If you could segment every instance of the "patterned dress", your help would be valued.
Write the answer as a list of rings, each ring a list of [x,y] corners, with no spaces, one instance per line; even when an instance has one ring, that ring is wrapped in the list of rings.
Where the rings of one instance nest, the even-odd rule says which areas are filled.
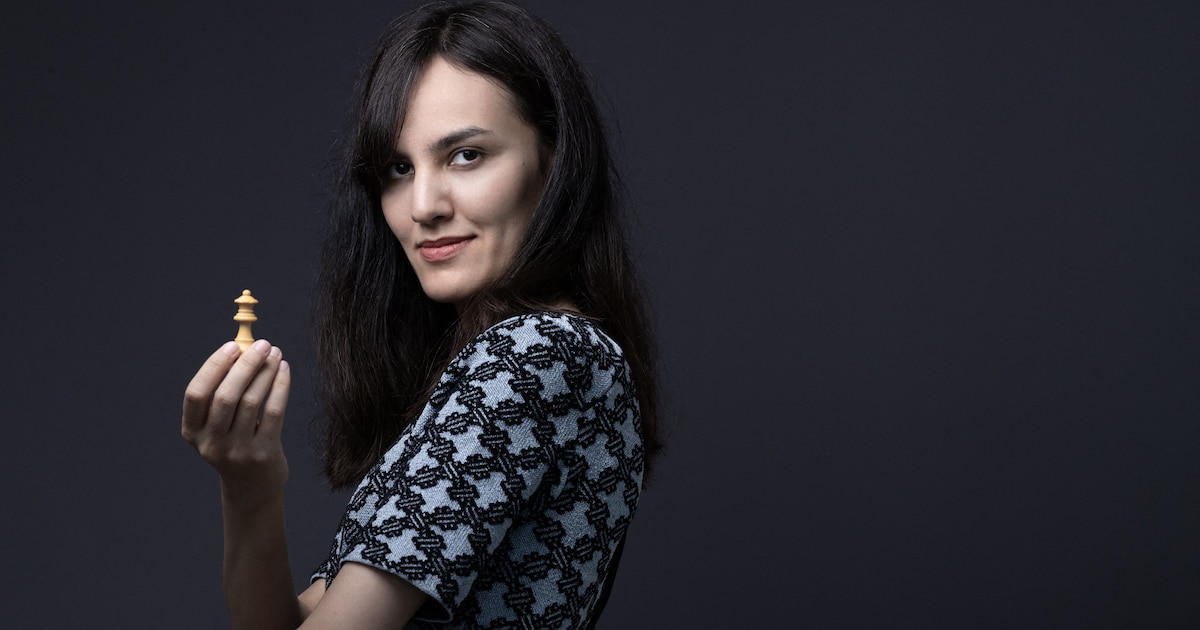
[[[535,313],[510,318],[485,331],[458,354],[442,376],[427,406],[362,481],[351,498],[327,559],[312,576],[330,584],[344,562],[359,562],[398,575],[430,596],[406,628],[583,628],[598,598],[617,546],[623,539],[640,494],[644,461],[639,410],[630,370],[618,345],[586,318],[558,313]]]

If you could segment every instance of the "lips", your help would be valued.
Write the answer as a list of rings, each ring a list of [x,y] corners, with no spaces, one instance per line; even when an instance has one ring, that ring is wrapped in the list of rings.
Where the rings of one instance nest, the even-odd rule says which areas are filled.
[[[447,260],[453,257],[467,245],[473,237],[445,237],[434,240],[423,241],[418,244],[418,251],[423,260],[429,262],[439,262]]]

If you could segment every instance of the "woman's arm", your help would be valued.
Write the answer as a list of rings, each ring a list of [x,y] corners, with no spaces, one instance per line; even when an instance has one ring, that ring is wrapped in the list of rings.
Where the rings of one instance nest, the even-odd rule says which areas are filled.
[[[288,628],[296,628],[303,620],[303,612],[294,590],[288,555],[282,498],[260,506],[248,507],[237,506],[227,498],[227,493],[223,487],[224,546],[223,583],[225,596],[233,628]]]
[[[233,628],[295,628],[302,622],[301,609],[294,592],[288,560],[282,492],[289,472],[280,437],[290,385],[290,370],[279,349],[260,339],[244,353],[231,341],[208,358],[187,388],[183,406],[182,435],[220,475],[224,528],[224,590]]]
[[[320,579],[311,583],[309,587],[298,596],[298,600],[302,618],[307,618],[315,608],[322,598],[326,589],[324,580]]]
[[[283,493],[289,472],[280,437],[290,386],[290,370],[279,349],[260,339],[244,354],[230,341],[208,359],[187,387],[183,408],[182,435],[220,475],[224,531],[224,590],[233,628],[294,629],[303,622],[305,628],[383,628],[403,626],[428,596],[399,577],[362,564],[346,563],[326,593],[323,581],[315,583],[297,597],[293,589],[287,548]]]
[[[300,596],[302,604],[306,599],[314,601],[314,607],[301,629],[354,628],[358,630],[384,629],[402,627],[427,599],[427,595],[401,578],[371,566],[348,561],[341,568],[326,592],[322,582],[317,582]]]

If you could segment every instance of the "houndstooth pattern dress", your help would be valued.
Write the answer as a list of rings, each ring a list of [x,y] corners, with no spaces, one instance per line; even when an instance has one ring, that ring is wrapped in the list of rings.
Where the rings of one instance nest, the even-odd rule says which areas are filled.
[[[560,313],[535,313],[510,318],[488,329],[459,352],[442,376],[426,408],[366,476],[351,497],[328,558],[312,576],[331,583],[344,562],[360,562],[399,576],[430,596],[408,628],[582,628],[597,601],[613,557],[639,500],[644,463],[640,416],[630,370],[618,345],[586,318]]]

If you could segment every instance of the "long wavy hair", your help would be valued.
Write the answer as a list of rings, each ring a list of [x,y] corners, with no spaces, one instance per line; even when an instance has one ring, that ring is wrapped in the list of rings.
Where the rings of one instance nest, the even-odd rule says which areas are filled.
[[[514,314],[557,309],[566,302],[594,321],[621,346],[630,365],[639,400],[647,465],[661,447],[657,430],[657,386],[653,337],[622,227],[615,172],[601,118],[584,73],[553,27],[521,8],[501,1],[464,4],[440,3],[425,5],[389,24],[359,83],[352,111],[351,134],[336,169],[329,230],[317,289],[316,312],[320,374],[319,390],[327,420],[324,449],[325,472],[334,488],[358,482],[425,405],[440,373],[459,349],[492,324]],[[390,162],[410,94],[423,69],[435,56],[494,80],[508,89],[521,117],[535,129],[549,166],[544,192],[532,216],[524,241],[505,272],[458,309],[429,300],[382,214],[380,172]]]

